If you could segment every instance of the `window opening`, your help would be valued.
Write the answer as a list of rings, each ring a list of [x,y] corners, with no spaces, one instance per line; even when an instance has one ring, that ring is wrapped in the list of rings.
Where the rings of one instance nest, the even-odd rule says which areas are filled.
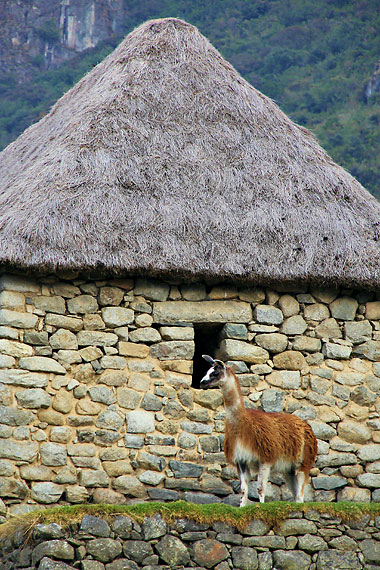
[[[192,388],[200,388],[200,382],[210,366],[202,357],[203,354],[207,354],[214,358],[220,342],[220,334],[224,324],[202,324],[194,324],[194,335],[195,349],[193,363]]]

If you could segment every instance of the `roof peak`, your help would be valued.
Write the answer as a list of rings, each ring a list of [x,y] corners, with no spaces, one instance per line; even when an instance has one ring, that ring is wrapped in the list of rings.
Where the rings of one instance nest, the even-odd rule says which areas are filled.
[[[128,35],[114,51],[58,101],[49,114],[30,128],[0,154],[0,262],[32,268],[97,269],[147,275],[269,283],[279,281],[318,282],[324,284],[380,286],[380,205],[352,176],[333,162],[308,131],[296,125],[269,99],[248,84],[195,27],[175,18],[148,21]]]

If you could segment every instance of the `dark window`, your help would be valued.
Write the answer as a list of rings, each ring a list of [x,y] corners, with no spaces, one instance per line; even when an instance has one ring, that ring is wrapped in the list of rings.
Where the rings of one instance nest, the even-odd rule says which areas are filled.
[[[207,354],[214,358],[220,341],[220,335],[223,324],[202,324],[194,324],[194,332],[195,350],[193,364],[193,369],[192,388],[199,388],[200,382],[210,366],[202,357],[203,354]]]

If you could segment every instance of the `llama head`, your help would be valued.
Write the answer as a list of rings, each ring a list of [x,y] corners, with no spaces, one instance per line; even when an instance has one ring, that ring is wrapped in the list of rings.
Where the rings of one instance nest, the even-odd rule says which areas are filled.
[[[212,387],[219,387],[224,380],[226,368],[224,363],[219,360],[215,360],[211,357],[207,355],[201,355],[211,367],[210,368],[202,379],[200,383],[200,387],[204,389]]]

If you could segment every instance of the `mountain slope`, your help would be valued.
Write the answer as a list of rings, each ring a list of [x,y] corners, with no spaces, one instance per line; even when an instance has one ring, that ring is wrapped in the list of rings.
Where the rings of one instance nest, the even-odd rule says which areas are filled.
[[[373,80],[374,89],[370,97],[367,86],[379,60],[380,8],[378,0],[243,0],[222,0],[207,5],[199,0],[190,3],[185,0],[142,0],[137,3],[124,2],[116,27],[125,34],[146,19],[170,16],[180,17],[197,26],[246,79],[258,89],[275,100],[292,119],[312,130],[335,161],[347,168],[368,189],[380,199],[380,102],[379,85]],[[96,48],[77,55],[58,69],[47,71],[35,60],[33,79],[20,85],[14,72],[0,73],[0,146],[4,147],[29,125],[40,117],[65,91],[115,47],[120,38],[111,37]]]

